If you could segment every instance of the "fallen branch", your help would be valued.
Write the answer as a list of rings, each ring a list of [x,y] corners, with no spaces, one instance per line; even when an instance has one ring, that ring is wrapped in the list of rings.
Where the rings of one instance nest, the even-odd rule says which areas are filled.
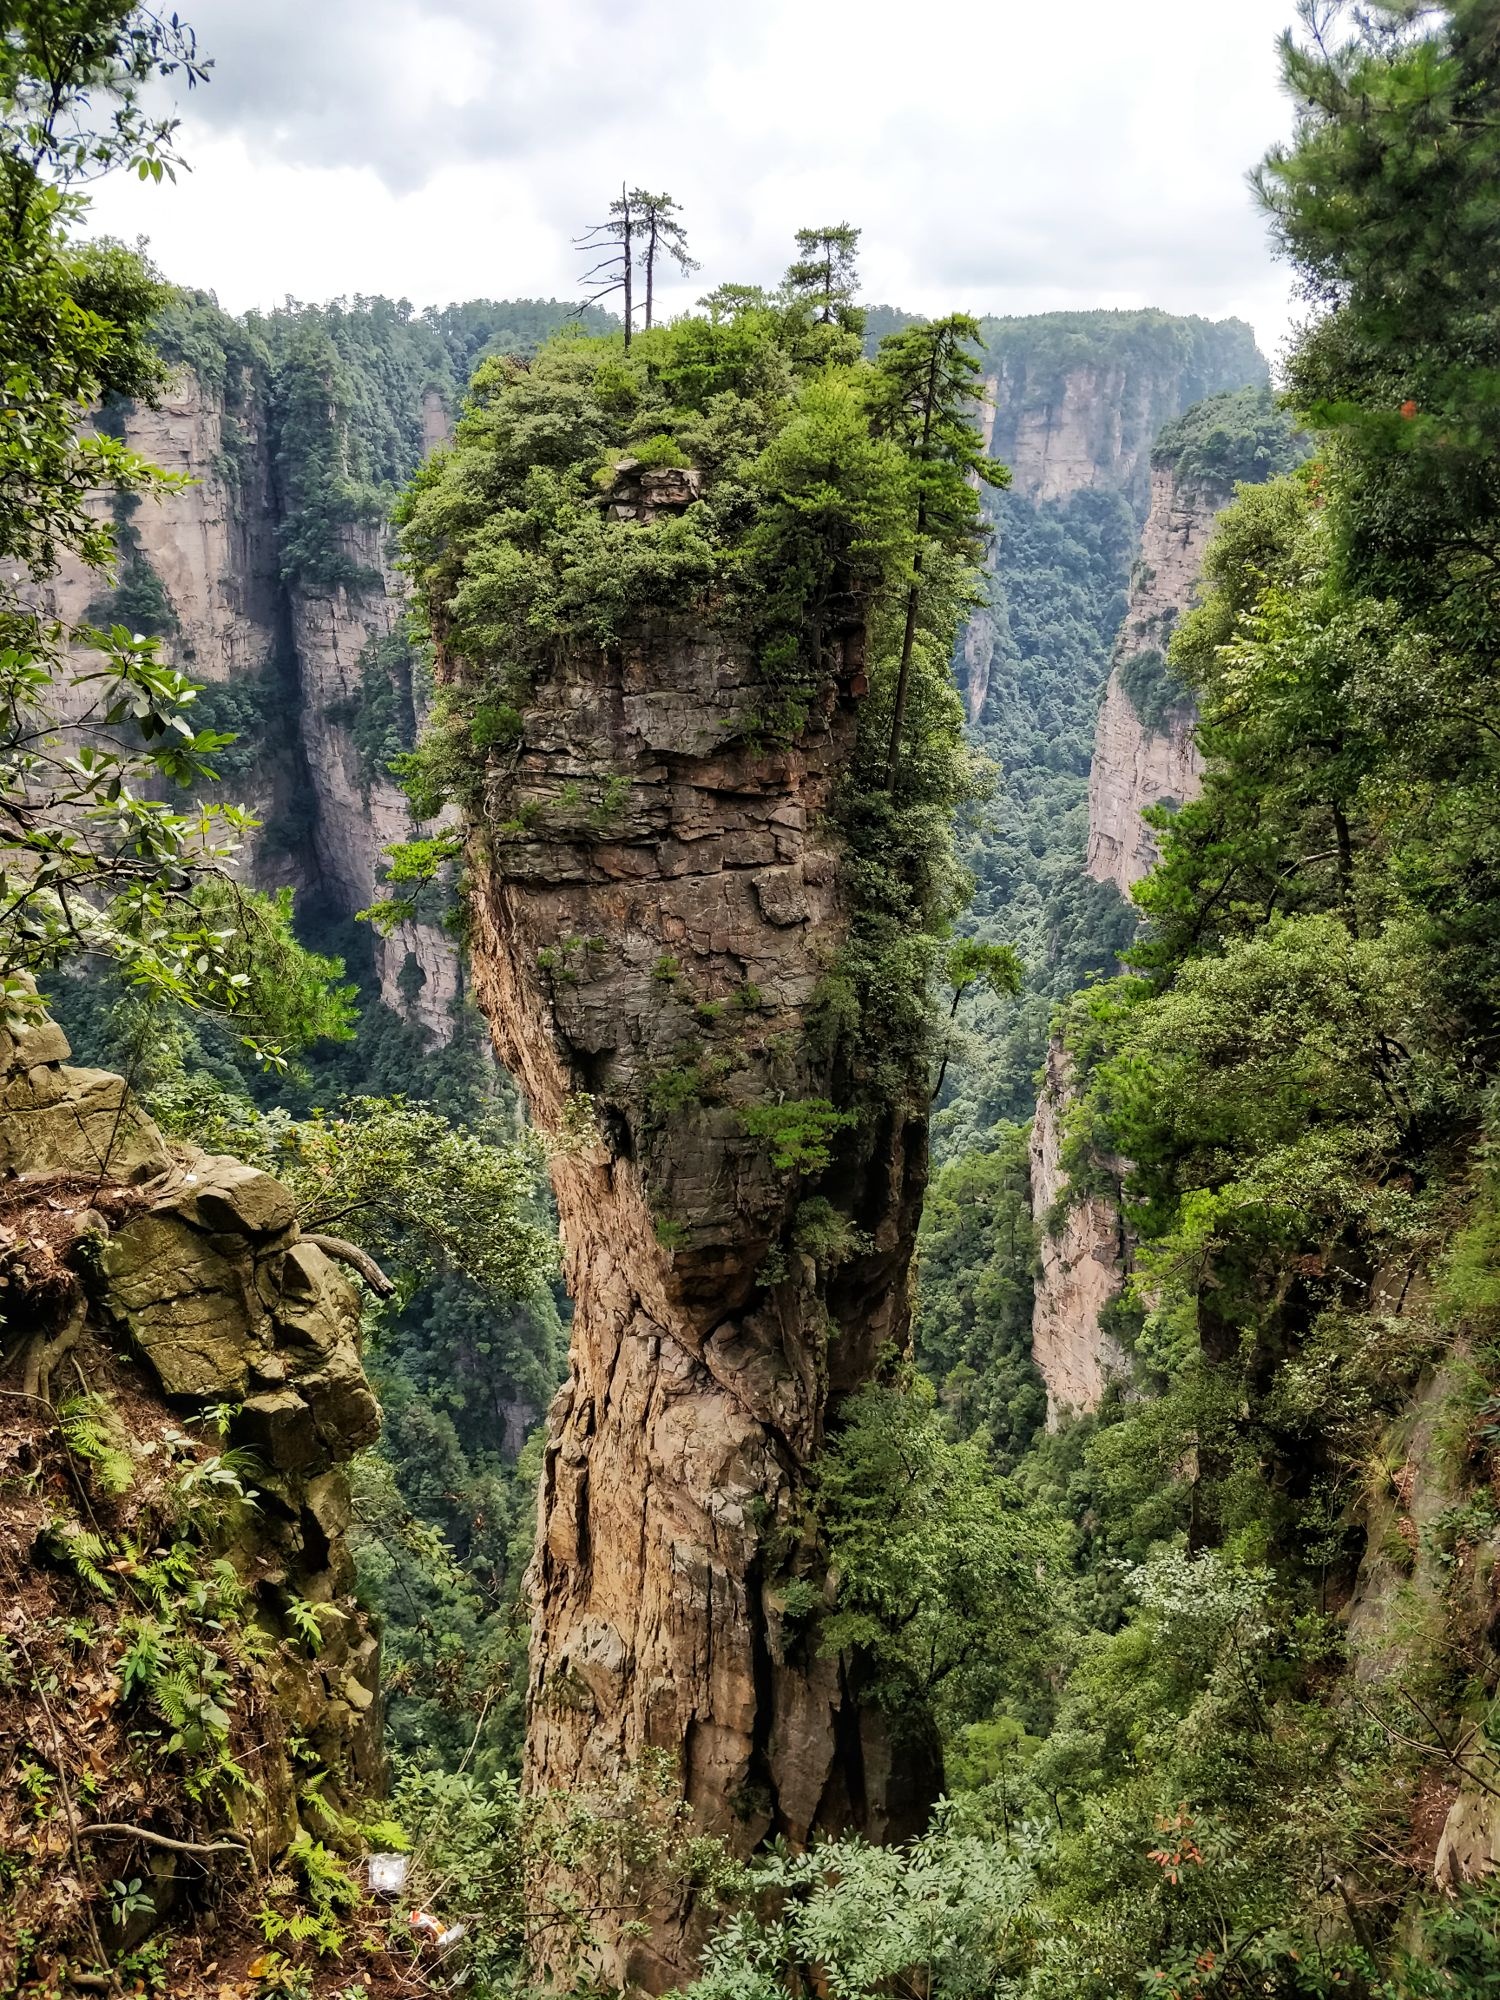
[[[395,1292],[396,1286],[371,1256],[358,1246],[344,1239],[322,1233],[304,1232],[301,1240],[321,1249],[324,1254],[353,1268],[379,1297],[386,1298]]]
[[[111,1835],[131,1838],[175,1852],[200,1855],[233,1852],[249,1857],[250,1850],[247,1842],[236,1839],[207,1843],[202,1843],[178,1840],[132,1824],[111,1822],[88,1825],[79,1829],[80,1837],[95,1835]]]

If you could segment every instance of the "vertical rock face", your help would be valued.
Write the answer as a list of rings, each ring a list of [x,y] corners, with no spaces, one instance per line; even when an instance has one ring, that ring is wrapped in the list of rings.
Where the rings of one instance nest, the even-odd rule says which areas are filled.
[[[1159,467],[1151,474],[1151,503],[1096,732],[1090,775],[1086,873],[1096,881],[1113,882],[1124,897],[1156,862],[1155,837],[1140,815],[1161,802],[1180,804],[1198,794],[1202,772],[1191,706],[1168,707],[1155,728],[1143,722],[1127,688],[1128,676],[1152,655],[1159,669],[1177,619],[1192,604],[1204,554],[1227,492],[1180,480],[1171,467]],[[1066,1053],[1057,1037],[1051,1043],[1031,1141],[1033,1213],[1039,1223],[1037,1276],[1033,1312],[1033,1355],[1047,1385],[1050,1425],[1066,1414],[1097,1410],[1110,1378],[1125,1373],[1125,1356],[1101,1323],[1101,1315],[1122,1289],[1129,1272],[1129,1248],[1118,1206],[1101,1194],[1068,1203],[1059,1143],[1071,1093]],[[1054,1227],[1040,1227],[1050,1213]]]
[[[251,877],[264,885],[286,883],[322,895],[339,913],[354,913],[376,899],[383,850],[413,834],[407,802],[387,774],[364,759],[352,733],[369,646],[392,633],[403,619],[400,584],[387,562],[383,522],[346,532],[346,553],[365,582],[320,591],[282,580],[278,547],[279,504],[261,394],[250,377],[233,385],[229,402],[186,367],[176,367],[156,408],[133,404],[120,421],[130,448],[190,484],[133,508],[126,529],[166,596],[172,619],[161,645],[167,659],[211,688],[235,688],[252,701],[260,723],[254,768],[229,788],[267,823],[248,857]],[[462,971],[454,943],[436,923],[414,923],[373,944],[382,999],[446,1040]],[[72,561],[46,586],[49,605],[66,623],[79,624],[109,593],[101,577]],[[441,397],[430,391],[421,411],[426,448],[445,441],[449,424]],[[258,725],[234,721],[247,742]]]
[[[249,679],[266,672],[276,645],[279,596],[275,524],[267,449],[254,400],[247,399],[243,414],[229,415],[222,396],[205,387],[189,368],[173,369],[157,407],[132,406],[122,426],[130,447],[167,472],[184,477],[192,483],[158,500],[143,500],[130,518],[147,560],[164,587],[177,623],[166,647],[175,664],[211,685]],[[101,596],[101,578],[70,558],[51,586],[59,614],[72,623],[83,619],[90,602]]]
[[[1140,815],[1158,803],[1180,804],[1198,795],[1203,766],[1195,740],[1193,711],[1188,703],[1167,709],[1156,727],[1143,722],[1125,686],[1131,664],[1148,655],[1164,656],[1176,619],[1191,606],[1215,520],[1230,495],[1201,485],[1183,482],[1169,466],[1152,473],[1151,504],[1097,729],[1089,782],[1086,873],[1097,882],[1111,881],[1125,896],[1156,862],[1156,840]]]
[[[1096,1194],[1067,1206],[1051,1229],[1043,1226],[1068,1187],[1061,1161],[1062,1129],[1070,1094],[1069,1063],[1059,1038],[1049,1044],[1043,1087],[1037,1105],[1030,1143],[1030,1173],[1033,1213],[1038,1223],[1038,1268],[1032,1328],[1033,1356],[1047,1387],[1049,1429],[1065,1415],[1091,1412],[1099,1406],[1111,1378],[1124,1373],[1126,1356],[1101,1324],[1101,1313],[1119,1294],[1128,1271],[1128,1248],[1119,1209],[1111,1200]]]
[[[1138,526],[1146,520],[1150,503],[1152,449],[1162,427],[1204,396],[1266,384],[1269,374],[1248,327],[1237,321],[1212,323],[1156,313],[1056,314],[985,323],[992,363],[984,383],[986,448],[1012,469],[1009,492],[988,496],[986,506],[996,533],[992,565],[995,581],[990,604],[970,618],[955,665],[971,728],[982,730],[993,681],[1012,649],[1002,642],[1013,606],[1037,592],[1037,580],[1013,579],[1006,548],[1018,506],[1061,515],[1092,495],[1103,509],[1124,501]],[[1020,605],[1021,652],[1036,644],[1046,651],[1046,635],[1033,630],[1037,605]],[[1040,597],[1056,614],[1066,601],[1054,575],[1040,582]],[[1099,530],[1097,516],[1084,530],[1087,541]],[[1086,701],[1095,693],[1092,684],[1079,692]]]
[[[343,535],[344,553],[363,581],[317,591],[294,583],[288,590],[290,626],[298,674],[300,739],[317,805],[311,828],[311,859],[319,881],[336,906],[348,912],[365,908],[377,897],[382,855],[389,846],[411,838],[415,827],[405,798],[385,772],[371,769],[355,740],[350,721],[362,700],[373,647],[399,630],[405,617],[400,581],[388,565],[384,523],[373,523]],[[461,964],[453,940],[435,924],[411,922],[375,944],[381,996],[387,1005],[420,1021],[441,1042],[452,1030],[451,1010],[461,988]]]
[[[780,1608],[808,1474],[832,1401],[870,1377],[882,1347],[907,1338],[907,1272],[925,1175],[926,1120],[896,1113],[835,1152],[815,1191],[747,1129],[747,1109],[846,1096],[847,1084],[818,1042],[820,987],[847,929],[828,803],[852,747],[863,634],[852,626],[836,640],[837,687],[794,748],[754,752],[740,734],[761,697],[744,651],[705,626],[674,622],[639,631],[615,650],[564,657],[533,698],[511,772],[492,776],[481,832],[472,844],[474,978],[500,1052],[558,1147],[553,1168],[575,1308],[569,1375],[550,1416],[535,1562],[528,1765],[533,1785],[608,1799],[649,1752],[665,1755],[699,1828],[726,1836],[741,1852],[776,1832],[803,1843],[819,1828],[860,1827],[876,1838],[906,1830],[929,1800],[934,1771],[918,1745],[895,1754],[882,1719],[859,1708],[848,1662],[813,1655]],[[650,1938],[632,1942],[604,1912],[607,1975],[659,1989],[684,1976],[695,1935],[691,1908],[652,1908]],[[835,1262],[829,1206],[845,1239]]]
[[[1152,448],[1162,425],[1209,394],[1267,382],[1270,374],[1249,327],[1235,320],[1213,323],[1155,314],[1097,312],[1003,321],[986,329],[996,364],[985,385],[991,405],[989,449],[1012,468],[1012,491],[1038,505],[1098,487],[1125,494],[1140,520],[1147,510]]]

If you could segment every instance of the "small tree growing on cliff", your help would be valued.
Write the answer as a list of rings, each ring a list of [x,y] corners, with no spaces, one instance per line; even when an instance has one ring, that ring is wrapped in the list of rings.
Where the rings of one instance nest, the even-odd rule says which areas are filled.
[[[696,271],[701,267],[689,254],[685,226],[681,220],[679,204],[668,194],[635,189],[628,197],[638,218],[637,229],[642,245],[640,260],[645,279],[644,324],[647,329],[652,327],[654,319],[654,285],[657,260],[664,256],[673,261],[684,276]]]
[[[796,231],[798,255],[786,272],[785,287],[790,299],[813,310],[818,324],[833,325],[857,333],[863,330],[863,318],[854,302],[858,280],[856,257],[861,231],[846,222]]]
[[[948,1019],[951,1027],[963,999],[970,992],[986,988],[998,997],[1017,995],[1023,983],[1024,967],[1014,947],[1009,944],[995,944],[972,938],[964,938],[957,941],[949,950],[945,972],[953,994]],[[951,1040],[945,1040],[940,1067],[932,1092],[934,1103],[941,1094],[952,1052]]]
[[[986,455],[973,419],[979,393],[980,366],[972,350],[982,342],[979,323],[969,315],[955,314],[927,325],[915,325],[883,339],[877,356],[872,399],[875,433],[895,440],[909,456],[914,504],[914,545],[901,650],[894,694],[885,788],[893,792],[898,774],[923,578],[924,557],[930,544],[976,560],[981,552],[985,532],[980,514],[978,485],[1008,486],[1009,470]]]

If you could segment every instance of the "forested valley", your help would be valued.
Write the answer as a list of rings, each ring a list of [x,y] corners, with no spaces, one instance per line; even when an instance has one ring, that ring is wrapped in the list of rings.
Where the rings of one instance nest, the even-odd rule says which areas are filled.
[[[114,0],[30,0],[4,28],[0,300],[0,1993],[298,1996],[680,1992],[701,2000],[1114,2000],[1134,1994],[1477,1996],[1500,1991],[1500,775],[1495,685],[1500,507],[1500,21],[1490,0],[1303,7],[1280,52],[1295,130],[1253,173],[1267,229],[1301,281],[1303,320],[1274,378],[1247,325],[1144,310],[940,318],[864,302],[855,226],[802,229],[775,286],[708,271],[695,309],[664,315],[654,285],[696,269],[676,202],[626,185],[587,239],[589,301],[349,299],[235,317],[84,226],[93,180],[179,166],[154,81],[213,86],[189,27]]]

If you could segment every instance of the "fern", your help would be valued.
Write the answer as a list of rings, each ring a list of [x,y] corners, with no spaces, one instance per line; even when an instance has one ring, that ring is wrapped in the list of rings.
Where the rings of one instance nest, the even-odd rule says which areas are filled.
[[[90,1464],[98,1489],[108,1498],[119,1498],[129,1491],[134,1475],[134,1461],[120,1429],[119,1420],[105,1398],[94,1392],[87,1392],[64,1401],[59,1411],[59,1427],[69,1451]]]
[[[291,1596],[287,1605],[287,1617],[308,1653],[315,1656],[323,1647],[324,1637],[315,1606],[303,1598]]]
[[[162,1616],[169,1621],[173,1620],[196,1574],[197,1554],[189,1544],[178,1542],[152,1561],[141,1565],[136,1572],[136,1581],[151,1597]]]
[[[113,1597],[113,1587],[102,1566],[113,1555],[110,1547],[96,1532],[83,1529],[78,1523],[68,1523],[58,1529],[56,1539],[79,1578],[105,1597]]]
[[[180,1666],[168,1669],[159,1668],[149,1687],[149,1702],[164,1723],[175,1731],[182,1731],[188,1726],[197,1694],[195,1683],[191,1675]]]

